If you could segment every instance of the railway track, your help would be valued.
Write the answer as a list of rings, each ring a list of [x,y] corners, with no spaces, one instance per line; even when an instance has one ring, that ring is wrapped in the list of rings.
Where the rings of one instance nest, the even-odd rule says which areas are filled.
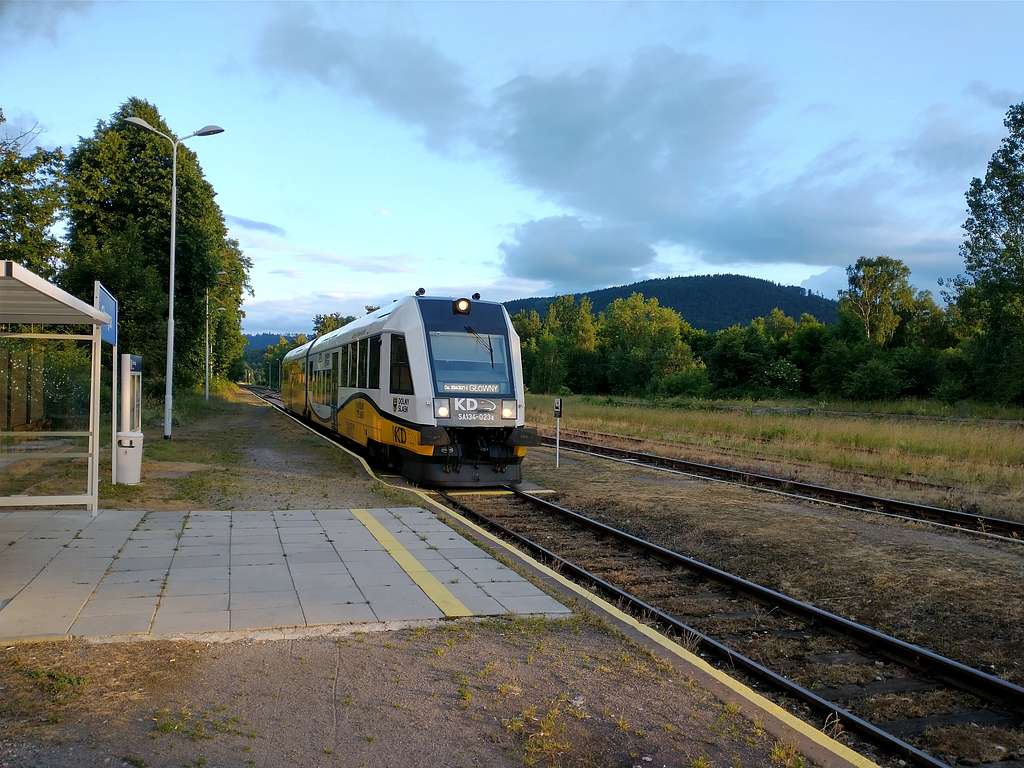
[[[752,679],[754,685],[784,694],[784,698],[814,713],[828,728],[847,730],[872,743],[897,760],[933,768],[966,765],[1019,768],[1024,764],[1024,688],[1015,684],[662,547],[547,500],[510,487],[513,497],[488,497],[471,503],[440,493],[449,505],[561,569],[563,573],[630,607],[687,645]]]
[[[566,449],[591,455],[623,461],[654,469],[665,470],[772,491],[790,496],[906,519],[940,525],[1024,543],[1024,522],[980,515],[964,511],[944,508],[839,489],[737,469],[573,439],[561,439],[561,446]],[[545,445],[554,447],[555,439],[546,436],[541,439]]]

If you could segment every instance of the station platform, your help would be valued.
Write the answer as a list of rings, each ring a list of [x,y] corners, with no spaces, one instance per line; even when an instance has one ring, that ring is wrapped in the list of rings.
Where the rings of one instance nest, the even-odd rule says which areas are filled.
[[[67,636],[95,639],[130,636],[161,638],[191,637],[203,634],[513,614],[564,615],[568,609],[422,508],[394,508],[261,511],[102,511],[94,519],[86,512],[27,510],[0,513],[0,641]]]

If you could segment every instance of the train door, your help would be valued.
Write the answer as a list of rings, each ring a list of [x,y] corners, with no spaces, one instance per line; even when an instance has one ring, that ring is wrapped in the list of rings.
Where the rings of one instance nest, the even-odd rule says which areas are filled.
[[[338,409],[340,398],[339,352],[336,349],[332,354],[332,371],[330,401],[332,416],[332,428],[336,433],[338,430]]]

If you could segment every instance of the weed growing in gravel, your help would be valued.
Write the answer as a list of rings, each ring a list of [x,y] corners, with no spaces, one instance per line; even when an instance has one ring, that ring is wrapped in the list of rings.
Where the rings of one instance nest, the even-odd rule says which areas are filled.
[[[154,723],[154,732],[162,734],[178,734],[194,741],[213,739],[216,735],[233,735],[255,738],[256,733],[242,729],[237,716],[224,716],[222,707],[198,712],[193,712],[183,706],[176,712],[163,708],[156,711],[152,719]]]
[[[793,745],[777,741],[773,746],[770,754],[770,758],[773,764],[786,768],[805,768],[806,762]]]
[[[530,706],[517,715],[502,721],[504,727],[513,734],[525,736],[523,760],[526,765],[533,766],[543,762],[551,766],[559,764],[560,758],[570,750],[570,744],[566,737],[561,708],[556,705],[551,705],[543,716],[538,716],[537,706]]]
[[[41,690],[53,701],[61,701],[77,693],[86,682],[86,677],[79,675],[73,675],[58,670],[28,669],[23,671],[27,677],[35,681]]]

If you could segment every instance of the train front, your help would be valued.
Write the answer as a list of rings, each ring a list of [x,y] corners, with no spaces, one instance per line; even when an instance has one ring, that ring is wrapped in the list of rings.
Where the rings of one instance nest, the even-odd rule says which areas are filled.
[[[410,478],[423,484],[454,487],[481,486],[517,483],[521,480],[521,465],[527,446],[540,444],[535,431],[524,428],[525,400],[519,339],[503,306],[499,303],[467,299],[452,299],[420,297],[417,302],[423,320],[433,391],[433,413],[436,431],[425,431],[437,440],[432,461],[421,463],[412,471],[422,476]]]

